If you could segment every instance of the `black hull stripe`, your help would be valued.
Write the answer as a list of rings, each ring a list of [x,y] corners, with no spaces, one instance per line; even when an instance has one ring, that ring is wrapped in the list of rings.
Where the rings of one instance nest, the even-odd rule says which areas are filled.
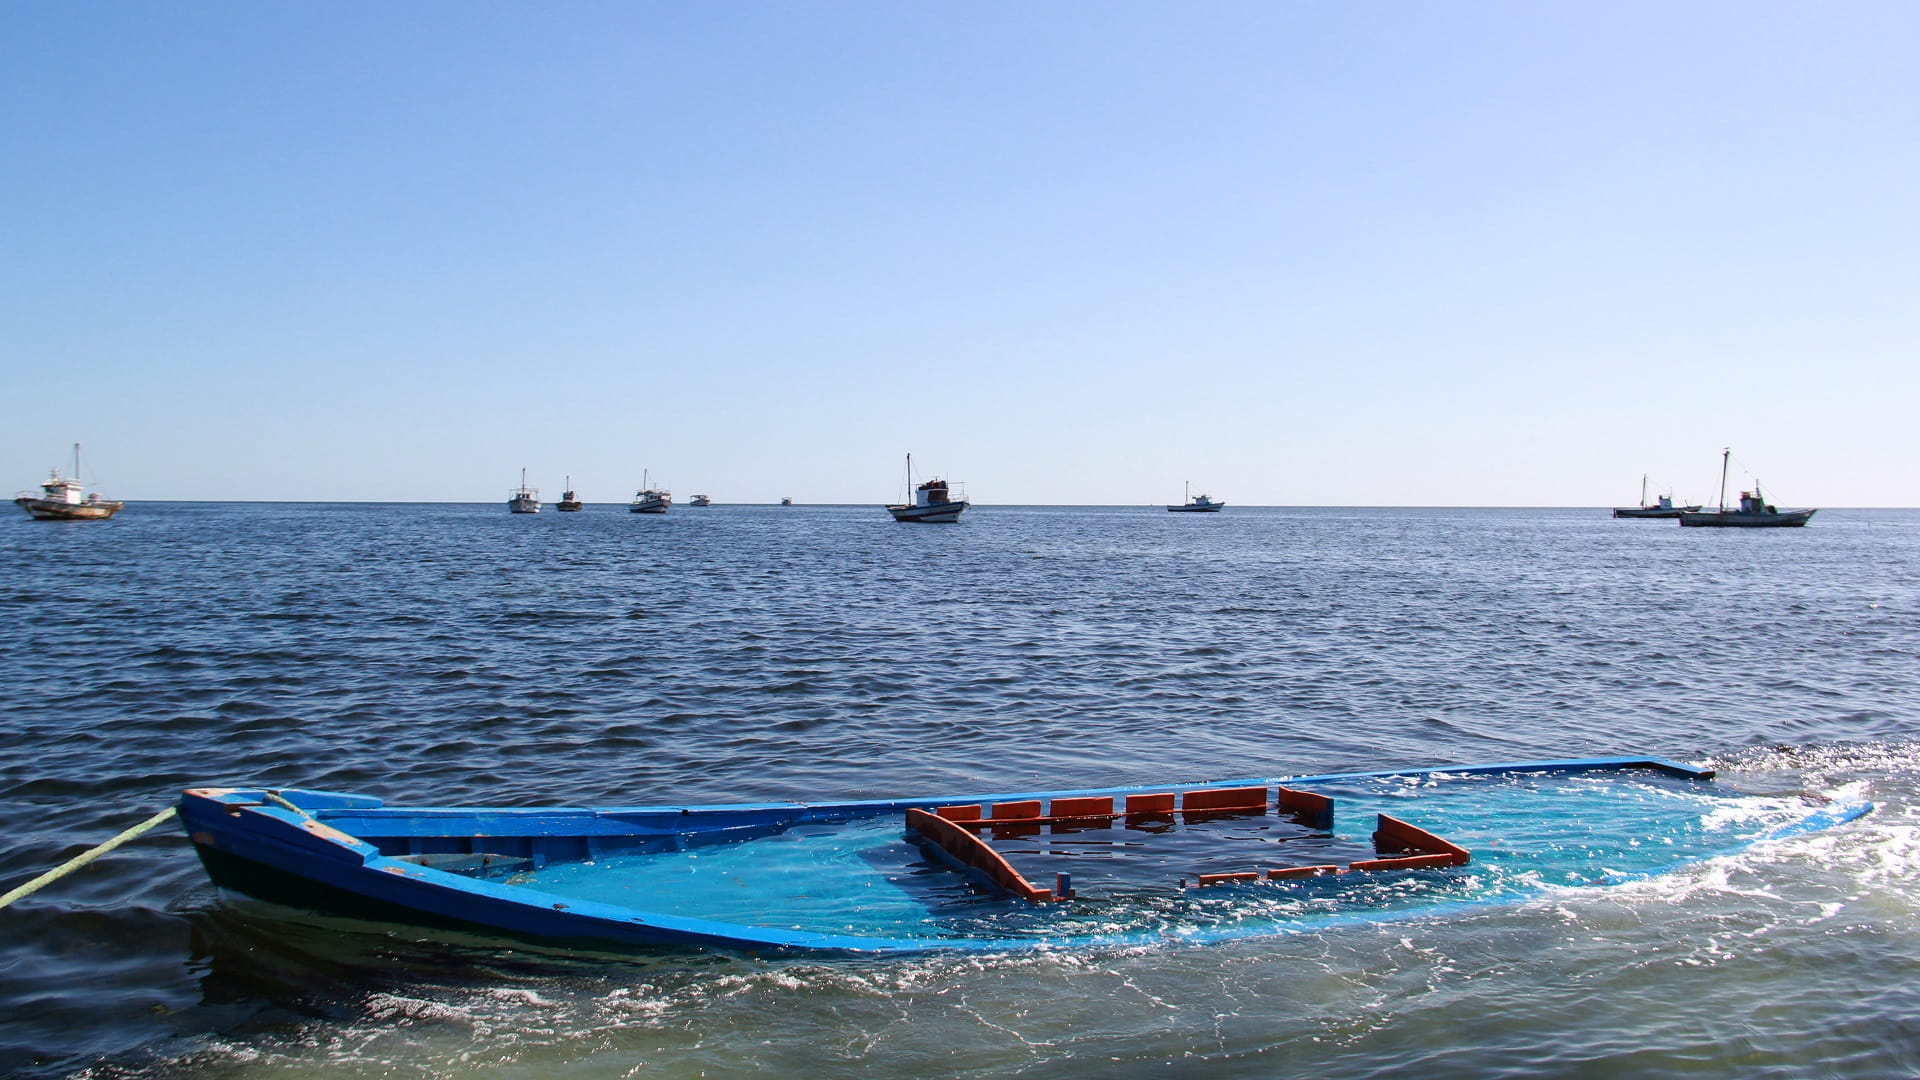
[[[921,508],[917,507],[900,510],[889,507],[889,512],[900,522],[942,523],[957,523],[958,516],[968,507],[960,506],[957,507],[935,507]],[[941,521],[937,519],[950,517],[954,521]]]

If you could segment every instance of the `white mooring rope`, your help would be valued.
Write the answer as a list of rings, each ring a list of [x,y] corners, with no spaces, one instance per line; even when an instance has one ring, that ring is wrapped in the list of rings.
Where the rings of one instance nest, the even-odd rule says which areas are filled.
[[[5,908],[17,900],[30,895],[47,885],[63,877],[162,824],[175,814],[175,808],[169,808],[59,866],[0,896],[0,908]]]

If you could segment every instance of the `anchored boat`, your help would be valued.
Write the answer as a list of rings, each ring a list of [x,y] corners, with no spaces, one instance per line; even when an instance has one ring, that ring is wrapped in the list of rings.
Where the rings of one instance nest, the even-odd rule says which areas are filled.
[[[538,514],[541,510],[541,503],[536,489],[529,488],[526,481],[526,471],[523,467],[520,488],[511,491],[507,503],[509,511],[516,514]]]
[[[178,815],[213,882],[264,900],[379,919],[487,932],[549,944],[877,953],[1197,942],[1306,931],[1526,898],[1549,888],[1611,885],[1861,816],[1870,804],[1741,794],[1713,784],[1711,771],[1656,758],[1611,758],[1325,775],[1186,785],[872,801],[580,808],[390,807],[370,796],[294,789],[194,788],[183,793]]]
[[[53,468],[48,479],[41,484],[41,495],[35,495],[29,491],[20,491],[14,501],[35,520],[106,520],[125,507],[124,502],[102,499],[98,492],[87,493],[80,478],[80,443],[73,445],[74,468],[72,477],[62,477],[57,467]]]
[[[668,512],[671,506],[671,494],[663,488],[655,488],[650,481],[650,473],[643,469],[643,488],[637,492],[629,507],[631,513],[663,514]]]
[[[1223,502],[1216,502],[1207,494],[1192,496],[1190,492],[1190,482],[1187,482],[1184,492],[1184,503],[1177,506],[1167,506],[1166,509],[1171,512],[1218,512],[1227,505]]]
[[[1643,473],[1643,484],[1642,497],[1639,505],[1635,507],[1617,507],[1612,509],[1612,517],[1617,518],[1664,519],[1678,518],[1683,512],[1692,512],[1702,510],[1701,505],[1674,506],[1671,493],[1662,494],[1657,497],[1657,501],[1649,503],[1647,486],[1648,478]]]
[[[970,505],[963,495],[956,500],[952,495],[947,481],[936,477],[914,487],[910,452],[906,457],[907,488],[912,491],[914,500],[911,504],[889,504],[885,508],[897,522],[938,523],[957,523],[960,516]]]
[[[705,494],[696,494],[690,500],[690,505],[694,507],[710,507],[712,503],[711,497]]]
[[[1729,510],[1725,499],[1730,447],[1723,452],[1723,468],[1719,506],[1716,511],[1688,511],[1678,514],[1681,526],[1705,527],[1803,527],[1818,509],[1780,510],[1765,501],[1757,477],[1752,492],[1741,492],[1738,509]]]
[[[584,508],[583,502],[577,499],[575,490],[572,488],[570,474],[566,479],[566,489],[563,494],[563,498],[557,505],[557,510],[561,512],[581,512]]]

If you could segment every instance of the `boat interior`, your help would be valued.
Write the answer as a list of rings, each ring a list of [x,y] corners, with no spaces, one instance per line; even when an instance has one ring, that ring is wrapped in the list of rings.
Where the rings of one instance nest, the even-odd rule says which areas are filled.
[[[1471,853],[1430,833],[1386,815],[1379,815],[1369,847],[1333,833],[1334,801],[1318,793],[1262,786],[1132,794],[1117,802],[1114,796],[1082,796],[906,811],[908,832],[934,857],[963,872],[987,889],[1038,903],[1074,899],[1073,874],[1094,874],[1105,887],[1136,888],[1174,880],[1186,887],[1333,875],[1358,871],[1433,869],[1467,864]],[[1052,889],[1034,885],[1050,873],[1055,877]]]
[[[870,810],[767,806],[689,810],[520,810],[354,806],[312,808],[315,823],[372,846],[380,855],[476,879],[557,888],[563,865],[570,880],[593,866],[641,868],[630,856],[698,856],[703,850],[742,845],[765,852],[750,841],[810,838],[853,830],[862,868],[891,874],[957,873],[974,893],[1044,903],[1076,898],[1075,879],[1105,895],[1373,871],[1432,869],[1464,865],[1471,859],[1466,849],[1383,813],[1366,840],[1339,837],[1333,830],[1334,800],[1312,792],[1263,786],[1194,788],[1118,795],[1066,795],[1004,802],[917,807],[877,806]]]

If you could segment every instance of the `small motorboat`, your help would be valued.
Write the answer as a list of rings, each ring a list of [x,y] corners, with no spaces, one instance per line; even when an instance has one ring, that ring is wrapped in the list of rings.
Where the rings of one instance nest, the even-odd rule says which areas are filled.
[[[1716,511],[1690,510],[1678,514],[1680,525],[1691,527],[1804,527],[1818,509],[1780,510],[1766,501],[1756,477],[1752,491],[1741,491],[1737,509],[1729,509],[1725,500],[1728,465],[1730,458],[1730,448],[1723,453],[1723,468],[1719,507]]]
[[[650,483],[650,474],[643,469],[643,485],[629,505],[630,513],[665,514],[670,510],[672,500],[669,492],[663,488],[657,488]]]
[[[542,506],[536,489],[529,488],[526,481],[526,471],[523,467],[521,485],[510,492],[507,506],[511,513],[520,514],[539,514]]]
[[[1190,481],[1185,487],[1185,501],[1180,505],[1170,505],[1165,508],[1170,512],[1216,512],[1222,510],[1227,504],[1223,502],[1216,502],[1207,494],[1192,496],[1190,492]]]
[[[950,489],[948,482],[937,477],[914,487],[911,457],[908,453],[906,461],[907,486],[914,500],[911,504],[889,504],[885,508],[897,522],[934,523],[957,523],[961,514],[971,506],[963,494],[956,499]]]
[[[1647,476],[1643,475],[1643,487],[1640,505],[1632,507],[1615,507],[1612,511],[1613,518],[1644,519],[1676,519],[1684,512],[1695,512],[1702,509],[1702,505],[1675,506],[1671,493],[1660,494],[1654,502],[1648,502]]]
[[[563,494],[563,498],[557,505],[557,510],[561,512],[578,512],[584,510],[584,503],[578,499],[576,493],[571,484],[570,474],[566,479],[566,489]]]
[[[697,494],[689,499],[689,504],[694,507],[709,507],[713,504],[710,496],[703,494]]]
[[[98,492],[87,492],[80,478],[80,443],[74,443],[74,469],[71,477],[62,477],[57,466],[51,470],[49,478],[41,483],[41,494],[36,495],[29,491],[20,491],[14,501],[35,520],[76,521],[108,519],[125,507],[125,502],[103,499]]]
[[[1711,771],[1657,758],[1608,758],[1272,778],[1205,784],[886,800],[582,808],[390,807],[373,796],[313,790],[207,787],[186,790],[177,811],[213,883],[265,901],[389,921],[492,934],[564,947],[687,947],[852,954],[1209,942],[1464,910],[1533,897],[1546,889],[1609,886],[1860,817],[1872,806],[1811,796],[1748,795],[1719,787]]]
[[[779,505],[783,507],[789,507],[794,505],[794,500],[790,497],[782,497],[780,500]]]

